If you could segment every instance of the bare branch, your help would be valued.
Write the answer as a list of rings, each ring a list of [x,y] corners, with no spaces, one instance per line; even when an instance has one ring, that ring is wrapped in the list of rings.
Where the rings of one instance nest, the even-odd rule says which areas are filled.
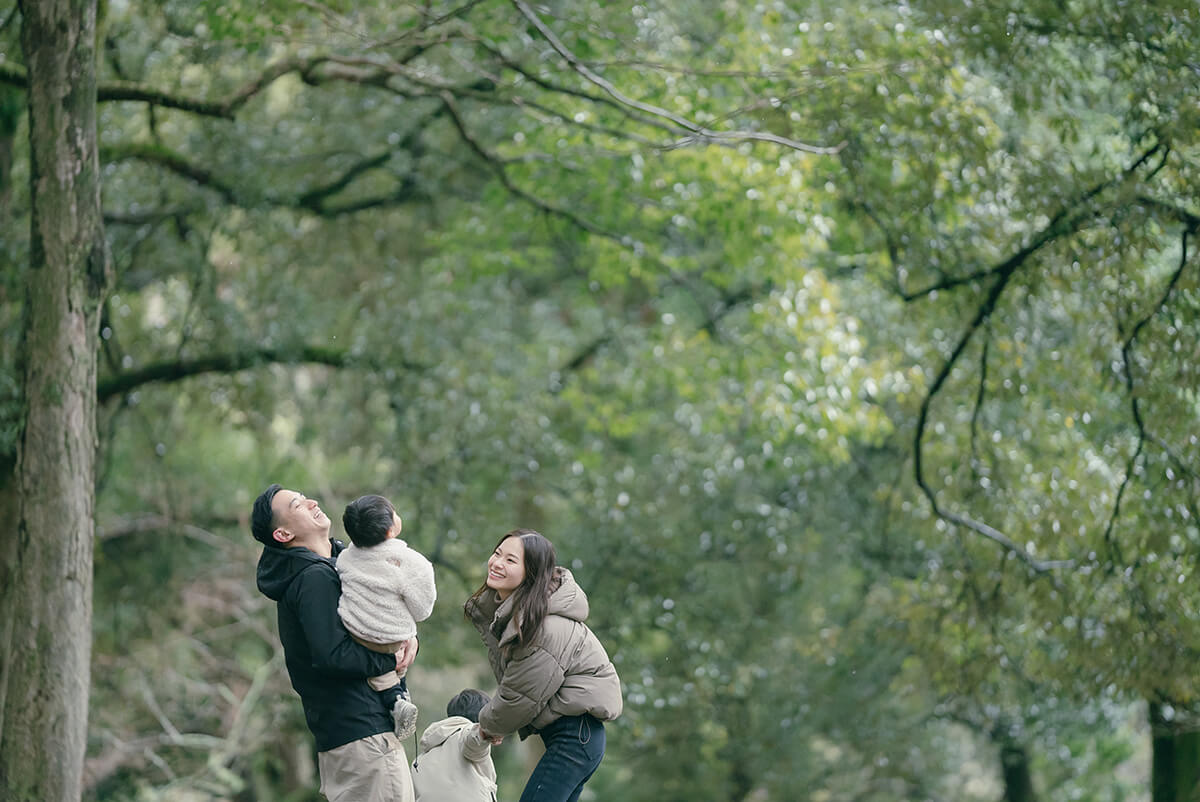
[[[498,60],[501,64],[517,73],[532,84],[550,92],[575,97],[615,109],[628,118],[645,125],[656,128],[668,133],[674,133],[676,129],[653,116],[636,114],[629,106],[618,102],[609,96],[597,95],[577,89],[554,83],[534,72],[529,71],[496,48],[479,40],[479,46]]]
[[[270,660],[259,666],[254,673],[250,686],[234,707],[234,717],[221,749],[210,758],[210,763],[214,761],[222,768],[228,767],[235,759],[244,753],[248,745],[244,742],[247,738],[251,714],[271,681],[277,678],[284,667],[284,655],[282,649],[277,649]]]
[[[1157,303],[1135,324],[1124,341],[1121,348],[1125,387],[1129,396],[1131,414],[1138,434],[1137,447],[1126,463],[1125,474],[1117,491],[1112,511],[1104,532],[1104,540],[1117,563],[1123,562],[1119,545],[1112,536],[1124,496],[1134,474],[1137,463],[1143,453],[1149,437],[1141,409],[1139,396],[1135,391],[1133,348],[1135,341],[1143,329],[1166,305],[1187,265],[1188,255],[1188,239],[1194,228],[1186,228],[1181,235],[1181,253],[1179,263]]]
[[[102,753],[85,761],[83,788],[90,790],[125,766],[144,758],[148,759],[154,747],[168,746],[207,751],[217,748],[221,745],[222,739],[211,735],[200,733],[183,733],[176,735],[161,733],[125,742],[117,741]]]
[[[367,48],[372,49],[389,47],[406,42],[418,34],[423,33],[452,21],[465,17],[477,6],[481,4],[487,0],[469,0],[469,2],[438,17],[426,19],[420,26],[399,36],[371,44]]]
[[[566,386],[566,381],[569,376],[587,365],[600,350],[613,341],[614,335],[612,331],[605,331],[587,343],[561,367],[551,372],[549,379],[549,390],[552,395],[559,395]]]
[[[130,82],[114,82],[102,84],[98,87],[97,98],[98,102],[113,102],[124,101],[143,102],[153,106],[176,109],[200,115],[232,120],[233,112],[225,102],[207,100],[171,94],[162,90]]]
[[[336,179],[301,196],[298,201],[301,206],[323,215],[332,216],[352,213],[381,206],[392,206],[418,199],[420,195],[418,183],[410,173],[402,179],[398,188],[385,195],[367,199],[361,199],[338,206],[326,205],[325,199],[337,194],[353,183],[356,178],[387,163],[396,150],[408,150],[416,157],[420,151],[419,144],[421,134],[432,120],[445,113],[444,107],[438,106],[419,120],[415,120],[406,136],[393,148],[371,157],[364,158]]]
[[[452,120],[462,139],[490,169],[508,192],[545,213],[564,219],[586,232],[612,241],[624,248],[631,249],[640,256],[647,256],[644,244],[633,241],[631,237],[609,231],[567,209],[552,204],[528,193],[514,184],[503,167],[502,161],[488,152],[473,136],[467,129],[465,123],[458,112],[455,100],[449,92],[443,92],[442,98]]]
[[[135,227],[156,224],[170,219],[181,220],[192,214],[202,210],[201,206],[178,206],[135,213],[125,212],[104,212],[104,221],[106,225],[119,225]]]
[[[1086,220],[1099,212],[1091,204],[1103,191],[1126,180],[1157,153],[1164,149],[1160,142],[1149,148],[1118,176],[1094,186],[1082,195],[1075,204],[1059,212],[1030,243],[993,268],[977,272],[968,278],[950,280],[904,298],[910,300],[938,289],[957,286],[969,280],[993,279],[985,297],[954,348],[935,377],[921,404],[914,440],[914,479],[928,500],[935,514],[947,521],[963,526],[994,541],[1020,558],[1038,573],[1069,563],[1040,561],[993,527],[964,515],[949,512],[939,505],[935,493],[924,475],[923,438],[927,427],[930,408],[974,334],[990,317],[998,301],[1015,272],[1040,248],[1059,237],[1072,233]]]
[[[352,166],[341,176],[325,185],[309,191],[294,201],[284,197],[264,199],[263,203],[280,207],[294,207],[325,217],[336,217],[373,208],[397,206],[420,198],[419,183],[410,175],[403,178],[397,188],[385,194],[351,201],[338,205],[326,202],[327,198],[343,190],[361,175],[384,164],[391,156],[391,150],[379,155],[367,158]],[[136,159],[157,165],[218,193],[224,201],[232,205],[244,205],[236,195],[235,188],[209,171],[162,147],[150,145],[130,145],[119,148],[105,148],[101,157],[108,162]],[[184,208],[149,211],[138,214],[106,213],[106,221],[129,225],[139,225],[173,217],[178,218],[191,212],[200,211],[201,207]]]
[[[541,34],[556,52],[579,74],[621,104],[647,114],[667,120],[688,133],[671,147],[678,147],[709,142],[732,142],[752,140],[768,142],[804,152],[825,155],[835,154],[845,147],[845,141],[834,147],[815,146],[766,132],[744,131],[722,132],[709,129],[660,107],[630,98],[592,70],[560,41],[555,34],[523,0],[512,0],[513,4],[520,12]]]
[[[1172,217],[1182,223],[1194,232],[1200,229],[1200,215],[1185,209],[1147,195],[1140,195],[1136,197],[1137,202],[1166,215]]]
[[[1022,548],[998,530],[985,523],[943,509],[939,504],[935,493],[924,476],[923,438],[927,425],[930,408],[934,399],[943,386],[976,330],[989,318],[1010,279],[1023,260],[1009,259],[1009,269],[997,276],[986,297],[957,343],[950,356],[946,359],[926,394],[921,405],[914,440],[914,478],[937,516],[957,525],[963,526],[995,542],[1024,561],[1036,572],[1041,573],[1063,563],[1053,563],[1036,560],[1026,549]]]
[[[138,684],[144,702],[165,733],[170,737],[177,739],[182,734],[162,709],[158,702],[153,690],[143,673]]]
[[[178,154],[164,147],[147,144],[128,143],[117,147],[106,147],[101,149],[100,157],[103,162],[112,163],[134,159],[157,165],[218,193],[227,203],[236,204],[237,200],[234,187],[217,178],[211,171],[190,162]]]
[[[4,20],[0,24],[0,32],[3,32],[16,18],[20,8],[20,3],[13,3],[13,4]]]
[[[387,150],[376,155],[363,158],[346,170],[342,175],[323,185],[315,188],[300,196],[298,203],[302,206],[320,212],[322,200],[336,194],[344,189],[360,176],[387,163],[392,158],[392,150]]]
[[[385,194],[346,202],[340,205],[326,205],[313,210],[325,217],[337,217],[356,213],[370,209],[395,207],[413,202],[423,197],[419,183],[411,176],[406,176],[398,187],[394,190]]]
[[[771,292],[775,284],[769,280],[756,285],[748,285],[734,292],[722,291],[721,296],[711,309],[700,327],[714,340],[718,337],[717,326],[725,317],[744,304]]]
[[[330,60],[326,55],[309,58],[288,57],[268,66],[258,75],[223,99],[212,100],[169,93],[158,88],[127,81],[105,82],[97,87],[97,102],[117,102],[122,101],[143,102],[156,107],[171,108],[203,116],[230,119],[251,99],[284,75],[297,71],[306,80],[312,81],[316,69]],[[0,60],[0,82],[22,88],[28,85],[27,71],[21,66]],[[366,77],[355,76],[366,82]]]
[[[180,110],[204,116],[232,119],[241,107],[276,80],[292,71],[307,72],[323,62],[324,56],[310,59],[286,58],[266,67],[263,72],[222,100],[212,101],[171,94],[158,89],[131,82],[101,83],[96,90],[98,102],[125,101],[145,102],[151,105]]]
[[[1001,532],[990,525],[967,516],[948,511],[940,506],[935,493],[925,478],[923,468],[923,439],[932,402],[946,381],[954,365],[962,354],[974,333],[990,316],[1017,266],[1015,263],[1008,272],[998,276],[992,285],[986,298],[935,378],[921,405],[914,440],[914,478],[937,516],[949,522],[966,528],[991,540],[1023,561],[1037,573],[1044,573],[1056,567],[1071,564],[1058,561],[1040,561]]]
[[[106,541],[137,534],[166,530],[170,530],[215,548],[228,549],[230,544],[229,540],[218,535],[208,529],[194,523],[178,520],[165,515],[152,514],[119,520],[97,532],[96,537],[97,541]],[[236,517],[210,521],[208,525],[240,526],[240,522]]]
[[[233,373],[270,364],[289,364],[308,363],[340,367],[370,364],[364,360],[345,351],[317,346],[306,345],[295,349],[277,348],[263,348],[153,363],[140,368],[104,378],[97,383],[98,400],[102,403],[149,383],[170,383],[209,373]],[[423,366],[401,360],[395,366],[415,371],[424,370]]]
[[[1085,223],[1100,213],[1100,208],[1091,204],[1101,193],[1127,180],[1156,153],[1165,148],[1161,143],[1152,146],[1117,176],[1097,184],[1083,193],[1069,206],[1062,208],[1032,239],[1029,243],[1002,262],[990,267],[974,271],[966,275],[942,280],[916,291],[908,292],[901,290],[901,298],[909,302],[929,296],[936,292],[953,289],[988,278],[1005,274],[1020,266],[1028,257],[1056,239],[1075,233]],[[884,230],[895,265],[896,254],[892,249],[892,240],[886,229]]]
[[[981,461],[978,449],[978,435],[979,421],[986,396],[986,390],[989,364],[988,360],[991,341],[989,337],[984,339],[980,361],[980,374],[974,407],[972,413],[970,429],[970,449],[972,460],[972,472],[977,475],[977,466]]]

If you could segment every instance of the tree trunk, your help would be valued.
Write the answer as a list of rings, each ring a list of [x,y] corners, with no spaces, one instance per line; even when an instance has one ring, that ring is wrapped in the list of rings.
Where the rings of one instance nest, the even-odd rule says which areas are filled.
[[[1006,737],[1001,743],[1001,762],[1004,785],[1004,802],[1034,802],[1037,798],[1033,784],[1028,755],[1024,746]]]
[[[95,0],[21,0],[21,42],[28,73],[31,203],[30,261],[23,281],[25,296],[19,364],[23,385],[15,455],[0,455],[0,511],[7,511],[0,533],[0,692],[0,798],[13,802],[80,799],[85,749],[90,668],[97,336],[99,309],[111,275],[101,216],[96,131]]]
[[[1152,802],[1194,802],[1200,798],[1200,735],[1191,716],[1187,717],[1185,726],[1176,716],[1165,716],[1167,704],[1151,701],[1148,712],[1152,741],[1152,759],[1151,796]]]

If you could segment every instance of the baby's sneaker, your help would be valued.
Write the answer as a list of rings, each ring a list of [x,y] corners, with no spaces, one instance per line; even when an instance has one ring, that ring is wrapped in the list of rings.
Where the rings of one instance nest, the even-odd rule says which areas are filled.
[[[397,737],[403,741],[414,735],[417,721],[418,707],[402,694],[395,702],[392,711],[394,726],[394,731]]]

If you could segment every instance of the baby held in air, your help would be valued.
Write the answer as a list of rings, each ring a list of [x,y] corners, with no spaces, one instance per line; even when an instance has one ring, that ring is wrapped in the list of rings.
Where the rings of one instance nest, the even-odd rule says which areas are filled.
[[[403,523],[389,500],[380,495],[364,495],[347,505],[343,515],[343,526],[352,543],[338,556],[336,567],[342,584],[338,612],[346,629],[355,640],[373,651],[394,654],[416,637],[417,623],[429,618],[436,599],[433,568],[429,560],[398,538]],[[384,694],[384,701],[392,711],[396,735],[404,741],[416,731],[417,707],[411,700],[404,673],[394,671],[368,680],[371,688]]]

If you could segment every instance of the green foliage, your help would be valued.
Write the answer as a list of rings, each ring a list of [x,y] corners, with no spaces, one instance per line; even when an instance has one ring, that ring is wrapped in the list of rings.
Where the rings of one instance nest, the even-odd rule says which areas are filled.
[[[280,666],[270,604],[254,591],[248,506],[270,480],[319,497],[332,518],[359,492],[384,492],[398,504],[410,543],[436,559],[440,596],[413,680],[489,683],[481,649],[458,612],[497,536],[519,524],[545,530],[592,597],[592,623],[618,663],[628,702],[592,788],[599,799],[791,799],[801,787],[814,799],[998,799],[1000,746],[1014,739],[1031,755],[1036,787],[1049,798],[1145,799],[1145,739],[1128,718],[1142,699],[1195,703],[1197,513],[1197,342],[1195,9],[1026,0],[1009,9],[926,0],[908,4],[579,3],[475,4],[128,3],[107,9],[101,84],[134,83],[181,100],[236,103],[210,114],[170,102],[101,102],[105,213],[119,280],[102,322],[101,378],[150,376],[101,409],[91,798],[309,798],[314,782],[309,740]],[[4,353],[14,353],[21,274],[4,270]],[[500,757],[502,787],[519,789],[526,767],[520,750]],[[0,447],[16,433],[1,425],[19,378],[0,372]],[[27,247],[20,234],[0,240],[0,254],[22,265]],[[13,184],[13,219],[28,215],[22,189]],[[961,515],[995,528],[1000,541],[961,524]],[[816,154],[781,140],[834,148]]]

